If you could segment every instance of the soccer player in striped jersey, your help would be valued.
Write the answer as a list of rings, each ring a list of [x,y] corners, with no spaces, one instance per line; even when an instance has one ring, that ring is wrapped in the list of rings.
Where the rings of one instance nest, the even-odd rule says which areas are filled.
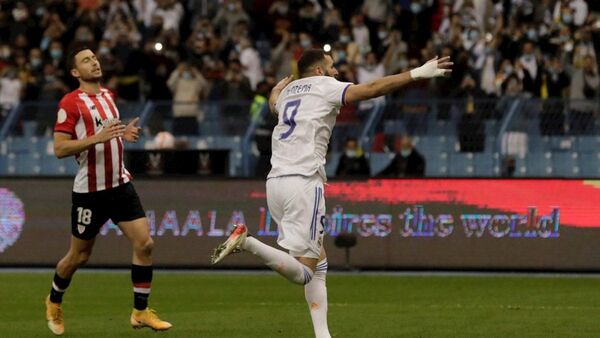
[[[305,297],[309,308],[316,338],[330,338],[327,321],[327,292],[325,280],[328,265],[323,243],[326,219],[325,214],[324,185],[326,178],[324,167],[329,139],[341,106],[346,103],[364,100],[388,94],[415,80],[443,76],[451,72],[452,63],[448,57],[432,59],[425,64],[408,72],[384,77],[368,83],[358,84],[340,82],[335,79],[338,73],[330,56],[315,48],[304,52],[298,62],[300,79],[291,82],[291,76],[279,82],[272,91],[268,102],[272,111],[278,114],[279,122],[272,134],[272,168],[268,176],[266,186],[268,207],[279,229],[278,245],[288,250],[290,254],[264,244],[254,237],[248,236],[245,224],[237,226],[227,240],[216,248],[212,261],[216,263],[232,252],[247,251],[261,259],[266,265],[294,283],[304,285]]]
[[[172,324],[159,319],[155,311],[147,307],[152,281],[152,257],[153,241],[150,236],[148,223],[139,198],[131,182],[132,178],[123,163],[123,141],[136,142],[139,136],[138,117],[125,126],[120,120],[119,112],[112,93],[100,85],[102,74],[101,66],[95,55],[90,49],[82,47],[71,52],[67,60],[71,75],[79,80],[79,88],[65,95],[59,104],[56,124],[54,130],[54,153],[59,158],[74,156],[80,167],[74,182],[72,197],[70,249],[57,265],[50,293],[46,300],[46,314],[49,329],[56,335],[62,335],[64,331],[63,311],[61,305],[63,296],[76,270],[88,261],[100,227],[110,219],[118,225],[133,246],[131,277],[133,285],[134,307],[129,321],[134,328],[149,327],[155,330],[168,330]]]

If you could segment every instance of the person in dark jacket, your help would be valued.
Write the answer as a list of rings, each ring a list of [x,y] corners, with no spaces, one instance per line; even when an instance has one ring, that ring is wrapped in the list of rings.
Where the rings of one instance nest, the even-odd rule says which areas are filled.
[[[396,155],[392,161],[378,176],[391,177],[423,177],[425,173],[426,162],[423,156],[415,149],[411,139],[409,136],[404,136],[396,140]]]
[[[336,172],[336,176],[338,177],[359,176],[366,177],[370,175],[369,165],[361,148],[359,147],[357,139],[353,138],[347,138],[345,145],[345,149],[344,153],[340,159]]]

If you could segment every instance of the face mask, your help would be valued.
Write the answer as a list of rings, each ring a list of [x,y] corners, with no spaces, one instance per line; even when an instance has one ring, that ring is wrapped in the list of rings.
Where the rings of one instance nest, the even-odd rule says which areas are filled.
[[[569,14],[564,14],[562,17],[564,23],[567,24],[571,24],[573,20],[572,16]]]
[[[192,74],[190,72],[186,71],[182,72],[182,78],[188,80],[192,78]]]
[[[37,68],[41,65],[42,62],[41,59],[37,58],[33,58],[32,57],[31,62],[32,67]]]
[[[355,158],[357,157],[357,153],[356,150],[346,150],[345,153],[346,157],[351,158]]]
[[[54,59],[59,59],[61,58],[63,54],[62,50],[58,49],[52,49],[50,52],[51,57]]]
[[[289,10],[289,6],[286,4],[287,5],[282,5],[278,7],[278,10],[279,14],[283,15],[287,14]]]
[[[504,72],[505,74],[509,74],[513,72],[513,66],[511,65],[506,66],[504,68]]]
[[[410,149],[401,149],[400,151],[400,155],[405,158],[409,156],[412,152],[412,150]]]
[[[9,48],[5,48],[0,51],[0,58],[5,59],[9,59],[11,55],[11,52]]]
[[[421,4],[419,3],[411,3],[411,7],[410,5],[411,11],[415,14],[419,14],[421,12],[422,8]]]
[[[102,55],[106,55],[110,53],[110,49],[107,47],[100,47],[98,53]]]
[[[388,34],[388,32],[383,31],[379,31],[378,34],[379,39],[382,40],[386,38],[387,38]]]
[[[340,51],[337,53],[338,59],[339,60],[346,60],[347,56],[345,51]]]
[[[236,5],[232,3],[228,4],[228,10],[231,11],[235,11],[236,7]]]
[[[18,9],[13,9],[12,14],[15,21],[20,21],[26,18],[27,16],[27,12],[26,10]]]
[[[531,29],[529,31],[528,29],[527,35],[530,40],[532,40],[537,41],[537,34],[535,30]]]
[[[375,69],[375,65],[365,65],[365,69],[368,71],[373,71]]]
[[[340,42],[344,44],[349,43],[350,41],[350,37],[346,35],[341,35],[339,39]]]
[[[46,82],[54,82],[56,79],[57,78],[53,75],[47,75],[45,78]]]
[[[311,41],[307,39],[302,39],[300,42],[301,46],[304,48],[309,48],[311,45]]]
[[[236,44],[235,47],[234,47],[237,53],[241,53],[242,49],[240,45],[238,44]]]
[[[77,37],[77,39],[78,41],[83,42],[89,41],[91,40],[88,35],[89,34],[82,34]]]

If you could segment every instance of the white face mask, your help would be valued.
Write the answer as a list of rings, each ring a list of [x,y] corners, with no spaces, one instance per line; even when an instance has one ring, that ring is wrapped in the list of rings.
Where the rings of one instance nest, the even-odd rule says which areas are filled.
[[[400,151],[400,155],[405,158],[409,156],[411,154],[412,150],[410,149],[401,149]]]
[[[20,21],[26,18],[28,14],[26,10],[20,9],[15,8],[14,10],[13,8],[12,14],[15,21]]]
[[[355,150],[346,150],[345,153],[346,157],[350,158],[354,158],[358,157],[357,151]]]
[[[416,14],[420,13],[422,9],[422,5],[419,3],[412,2],[410,6],[411,10],[414,14]]]
[[[307,39],[303,39],[300,41],[300,45],[304,48],[309,48],[311,45],[311,40]]]

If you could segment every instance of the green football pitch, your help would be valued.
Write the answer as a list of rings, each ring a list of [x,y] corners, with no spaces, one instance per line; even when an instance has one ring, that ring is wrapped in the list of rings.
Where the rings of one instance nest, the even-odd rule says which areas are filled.
[[[330,331],[334,337],[546,337],[600,337],[600,278],[594,276],[478,275],[405,275],[341,274],[332,273],[328,277]],[[67,337],[312,337],[312,329],[302,287],[296,286],[271,273],[190,273],[170,271],[156,271],[150,301],[164,319],[172,322],[174,326],[170,331],[158,333],[146,329],[133,331],[128,325],[132,299],[128,271],[105,272],[81,271],[75,276],[63,303]],[[50,288],[52,271],[38,272],[0,272],[0,337],[52,337],[46,326],[43,301]]]

